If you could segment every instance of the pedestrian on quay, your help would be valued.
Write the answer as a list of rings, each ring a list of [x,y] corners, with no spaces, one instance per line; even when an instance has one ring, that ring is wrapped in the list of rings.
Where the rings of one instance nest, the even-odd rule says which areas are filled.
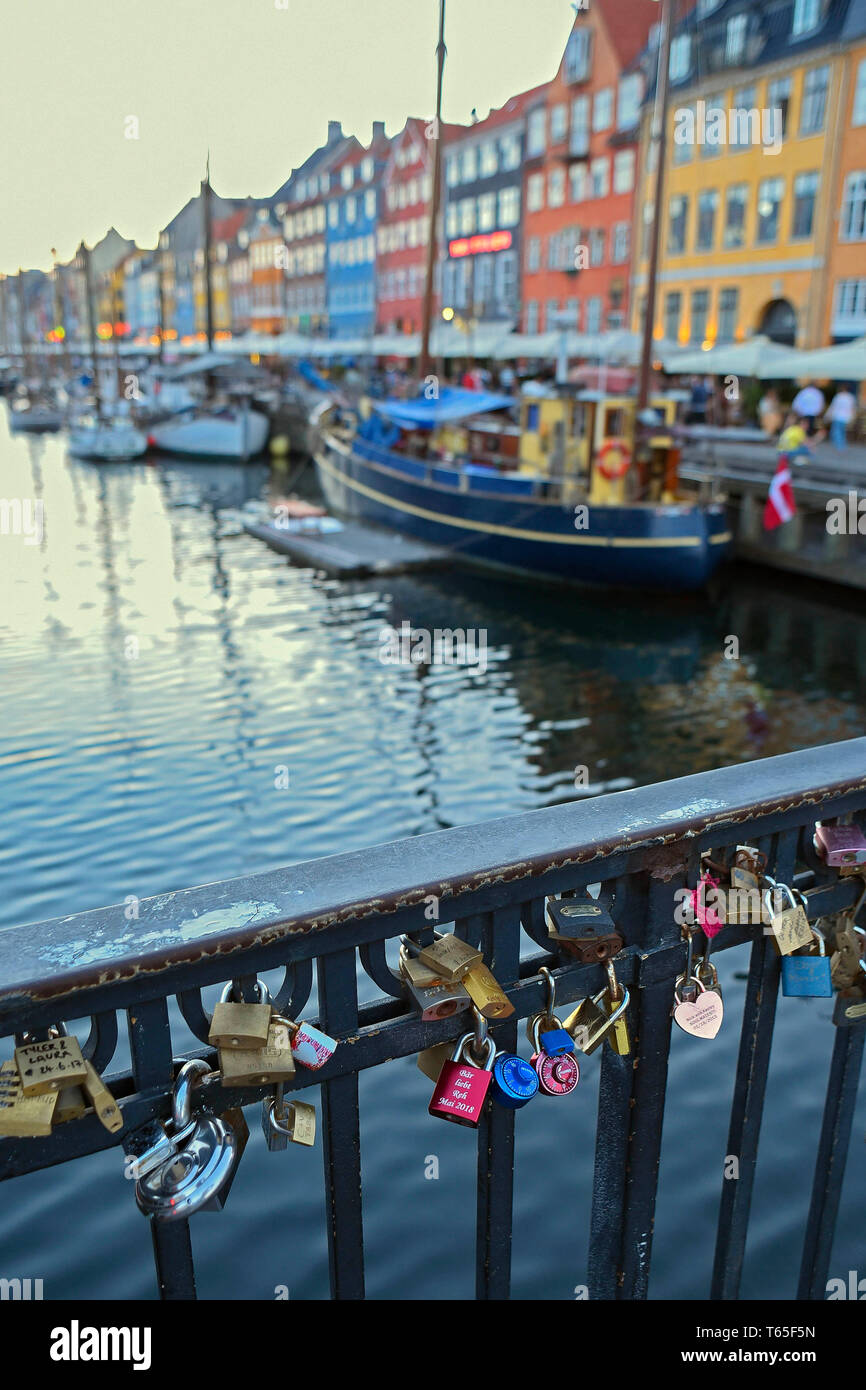
[[[781,405],[775,388],[769,388],[760,399],[757,407],[760,427],[767,435],[777,436],[782,427],[783,419]]]
[[[807,434],[810,438],[815,436],[818,432],[818,421],[824,412],[826,403],[822,391],[813,383],[808,383],[796,395],[792,403],[792,411],[804,421]]]
[[[825,413],[824,418],[830,424],[830,439],[836,449],[843,450],[847,447],[847,433],[848,427],[855,418],[857,407],[857,402],[854,395],[844,384],[835,394],[831,403]]]
[[[786,455],[791,463],[801,466],[814,457],[806,442],[807,435],[802,418],[792,409],[786,417],[785,426],[779,437],[777,445],[778,456]]]

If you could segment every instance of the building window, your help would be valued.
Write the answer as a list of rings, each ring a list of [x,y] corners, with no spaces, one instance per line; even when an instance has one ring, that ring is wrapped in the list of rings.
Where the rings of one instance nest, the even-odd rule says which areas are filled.
[[[699,147],[699,155],[701,159],[707,159],[717,157],[721,154],[721,144],[711,143],[707,138]],[[709,119],[711,113],[720,110],[724,113],[725,99],[723,92],[706,98],[706,111]]]
[[[582,163],[570,164],[569,173],[569,195],[572,203],[584,201],[588,195],[588,173],[587,166]]]
[[[565,58],[565,79],[568,83],[586,80],[590,75],[591,63],[592,31],[585,29],[574,29],[567,43]]]
[[[589,239],[589,259],[591,267],[601,266],[604,262],[604,255],[606,235],[604,229],[591,229]]]
[[[498,199],[498,215],[499,225],[504,228],[516,226],[520,218],[520,189],[518,185],[513,185],[499,190]],[[543,189],[543,174],[542,177],[542,191]]]
[[[534,212],[544,208],[544,176],[541,172],[529,176],[527,183],[527,211]]]
[[[622,264],[627,262],[629,257],[630,225],[627,221],[614,224],[613,231],[611,253],[611,261],[615,264]]]
[[[734,91],[733,102],[729,122],[729,147],[734,150],[747,148],[761,142],[761,113],[756,108],[756,89],[752,86]],[[720,150],[716,147],[716,154]]]
[[[667,248],[668,254],[681,254],[685,248],[688,208],[688,195],[675,195],[670,198],[669,205],[668,239]]]
[[[814,134],[821,131],[824,125],[829,72],[829,66],[810,69],[804,77],[800,130],[800,135]]]
[[[634,186],[635,160],[635,150],[622,150],[615,154],[613,168],[613,193],[626,193],[631,192]]]
[[[454,187],[458,185],[460,181],[459,162],[457,155],[451,155],[446,162],[446,182],[449,187]]]
[[[462,235],[469,235],[475,232],[476,227],[475,218],[475,198],[463,198],[458,205],[459,230]]]
[[[559,166],[550,170],[548,181],[548,207],[555,208],[562,206],[565,200],[565,170]]]
[[[689,34],[683,34],[674,38],[670,47],[669,74],[671,81],[678,81],[687,76],[690,67],[691,53],[691,43]]]
[[[535,110],[530,113],[527,124],[527,155],[531,157],[544,153],[545,147],[546,109],[542,107]]]
[[[640,73],[634,73],[622,78],[619,82],[617,104],[617,126],[619,130],[630,129],[638,124],[642,91],[642,78]]]
[[[781,110],[781,136],[785,139],[788,129],[788,118],[791,90],[791,78],[787,76],[776,79],[768,84],[767,101],[770,111]],[[754,104],[754,94],[751,103]]]
[[[372,180],[374,173],[374,159],[368,156],[363,159],[360,168],[362,181],[369,182]]]
[[[677,107],[674,113],[674,133],[672,155],[672,162],[675,166],[690,162],[693,156],[693,144],[686,140],[676,140],[676,125],[678,115],[683,121],[684,132],[689,130],[690,126],[693,130],[696,114],[694,103],[681,107]],[[691,121],[686,121],[685,116],[687,112],[691,114]],[[657,145],[654,140],[651,147],[657,149]]]
[[[493,230],[496,225],[496,195],[492,191],[479,196],[478,203],[478,227],[481,232]]]
[[[525,319],[525,332],[528,334],[536,334],[538,331],[538,323],[539,307],[537,301],[531,300],[526,304]]]
[[[810,32],[818,27],[821,14],[821,0],[795,0],[792,28],[792,39]]]
[[[814,213],[819,177],[818,172],[807,172],[795,177],[793,187],[793,209],[791,235],[792,239],[810,238],[813,233]]]
[[[493,255],[483,255],[476,258],[475,267],[475,285],[474,290],[475,300],[479,307],[487,308],[491,304],[493,297],[494,274]]]
[[[498,162],[497,149],[495,141],[489,141],[481,146],[480,159],[481,173],[482,177],[489,177],[495,175],[498,171]]]
[[[643,211],[641,233],[641,243],[640,254],[642,260],[648,260],[650,253],[650,244],[652,229],[654,210],[654,202],[648,201],[643,204]]]
[[[866,125],[866,57],[859,63],[853,104],[852,121],[852,126],[861,126]]]
[[[375,190],[371,189],[366,191],[364,198],[364,215],[369,220],[373,220],[376,215],[376,194]]]
[[[664,338],[671,342],[676,342],[679,338],[679,332],[681,312],[681,295],[679,291],[666,293],[664,307]]]
[[[545,329],[550,332],[558,327],[556,320],[558,315],[558,300],[554,298],[547,300],[545,308]]]
[[[550,135],[551,143],[558,143],[565,139],[567,133],[568,123],[567,104],[560,103],[551,108],[550,121]]]
[[[328,204],[328,224],[330,228],[335,229],[339,226],[339,203],[335,200]]]
[[[838,281],[836,287],[832,331],[836,333],[844,333],[861,335],[866,332],[866,279]]]
[[[592,119],[592,131],[599,132],[609,129],[613,121],[613,87],[607,87],[598,91],[594,97]]]
[[[715,222],[718,205],[718,190],[703,190],[698,196],[696,251],[707,251],[713,248],[715,236]]]
[[[777,242],[779,234],[779,213],[784,190],[784,182],[780,177],[761,181],[759,186],[757,208],[758,216],[756,238],[757,244],[767,244]]]
[[[507,135],[500,138],[500,151],[501,167],[503,171],[510,171],[519,167],[521,163],[521,147],[520,138],[516,135]]]
[[[738,288],[729,288],[720,290],[718,305],[718,325],[717,340],[722,343],[731,342],[735,340],[738,303]]]
[[[601,330],[602,302],[601,297],[592,297],[587,300],[586,309],[586,332],[589,334],[598,334]]]
[[[541,237],[534,236],[529,238],[527,243],[526,264],[527,271],[531,273],[536,272],[540,269],[541,257]]]
[[[591,192],[590,196],[594,198],[603,198],[608,196],[609,190],[609,173],[610,163],[608,157],[604,156],[593,160],[590,168]]]
[[[349,189],[353,186],[355,170],[352,166],[347,165],[342,168],[341,175],[341,181],[343,189]]]
[[[345,210],[346,224],[353,225],[356,220],[356,201],[354,197],[350,196],[345,201]]]
[[[446,222],[446,233],[449,238],[457,237],[459,230],[459,225],[457,203],[449,203],[446,209],[445,224]]]
[[[738,64],[742,59],[744,51],[748,18],[747,13],[740,13],[730,18],[727,22],[725,44],[725,62],[730,65]]]
[[[749,189],[747,183],[728,186],[726,197],[726,211],[723,244],[725,249],[736,249],[745,245],[746,212]]]
[[[478,169],[478,154],[476,146],[468,146],[462,151],[461,168],[461,176],[463,182],[469,182],[477,179]]]
[[[866,173],[854,172],[846,179],[843,197],[840,234],[840,241],[857,241],[866,240]]]
[[[702,344],[706,339],[708,314],[709,310],[709,291],[705,289],[692,290],[691,297],[690,324],[690,341],[694,344]]]

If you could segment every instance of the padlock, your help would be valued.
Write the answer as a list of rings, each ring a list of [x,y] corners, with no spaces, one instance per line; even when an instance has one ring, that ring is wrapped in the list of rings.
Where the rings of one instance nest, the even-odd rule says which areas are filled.
[[[436,937],[432,944],[419,948],[419,959],[431,968],[442,978],[452,981],[460,981],[470,966],[483,959],[481,952],[475,948],[470,946],[451,932]]]
[[[289,1019],[292,1054],[296,1063],[307,1069],[317,1070],[326,1064],[334,1054],[338,1045],[337,1040],[312,1025],[304,1023],[296,1024]]]
[[[135,1191],[136,1201],[142,1213],[156,1220],[168,1221],[186,1219],[200,1210],[221,1210],[246,1139],[242,1131],[226,1117],[217,1118],[200,1115],[192,1120],[191,1091],[209,1072],[207,1064],[197,1058],[182,1066],[175,1081],[172,1099],[172,1130],[175,1135],[188,1130],[187,1137],[165,1161],[137,1179]]]
[[[314,1146],[316,1131],[316,1114],[314,1105],[298,1101],[287,1103],[282,1118],[277,1113],[277,1102],[272,1099],[269,1103],[268,1120],[269,1127],[272,1132],[288,1141],[305,1146]],[[280,1144],[273,1147],[285,1148],[287,1144]],[[269,1141],[268,1148],[272,1147]]]
[[[62,1036],[39,1042],[27,1043],[15,1049],[15,1061],[21,1081],[24,1096],[31,1096],[59,1090],[68,1085],[83,1082],[87,1075],[87,1067],[77,1040],[70,1036]]]
[[[836,1026],[851,1027],[866,1023],[866,978],[862,985],[854,985],[839,991],[836,997],[833,1015],[833,1021]]]
[[[831,958],[831,978],[834,989],[843,989],[855,983],[866,966],[862,955],[866,933],[863,928],[855,926],[853,920],[854,913],[850,911],[828,919],[830,930],[830,937],[833,947]]]
[[[789,955],[800,947],[812,943],[812,931],[803,906],[804,898],[785,884],[776,884],[764,893],[764,907],[767,914],[774,943],[780,954]],[[787,900],[788,905],[780,910],[777,904],[780,897]]]
[[[462,979],[462,983],[478,1011],[487,1019],[502,1020],[513,1015],[516,1010],[489,968],[480,959],[467,969]]]
[[[444,1063],[451,1058],[454,1049],[451,1041],[436,1044],[419,1052],[416,1063],[419,1070],[432,1081],[437,1082]]]
[[[825,826],[817,823],[812,844],[828,866],[848,866],[866,863],[866,839],[857,825],[845,825]]]
[[[534,1067],[528,1062],[517,1054],[501,1052],[496,1057],[493,1068],[493,1084],[492,1091],[493,1099],[503,1107],[516,1110],[527,1104],[539,1091],[539,1077]]]
[[[818,945],[818,955],[810,954],[790,954],[783,957],[781,964],[782,992],[784,996],[830,998],[833,994],[830,959],[826,954],[826,947],[823,935],[813,929],[812,934]]]
[[[256,989],[261,1002],[253,1004],[235,1001],[231,997],[234,982],[228,983],[215,1007],[208,1034],[210,1044],[223,1049],[259,1049],[268,1046],[268,1035],[272,1012],[267,988],[262,981],[256,981]]]
[[[545,908],[545,918],[550,938],[555,941],[558,949],[566,952],[585,964],[606,960],[610,956],[618,954],[623,946],[623,939],[606,907],[590,896],[580,898],[548,899]]]
[[[686,976],[680,976],[675,986],[675,1003],[672,1011],[674,1020],[681,1029],[693,1037],[712,1039],[718,1032],[723,1019],[723,1004],[720,995],[714,990],[706,988],[697,977],[691,976],[691,982],[697,987],[698,993],[694,1001],[683,997],[682,988],[686,981]]]
[[[552,1034],[541,1032],[542,1015],[537,1015],[531,1020],[533,1053],[529,1063],[534,1069],[538,1078],[540,1094],[550,1097],[570,1094],[577,1087],[580,1077],[579,1066],[573,1050],[552,1054],[548,1053],[544,1045],[543,1038]],[[560,1030],[554,1030],[553,1035],[555,1038]]]
[[[451,1059],[444,1062],[435,1086],[428,1110],[431,1115],[468,1127],[477,1127],[481,1119],[482,1109],[490,1087],[497,1049],[492,1038],[486,1037],[483,1044],[485,1053],[484,1067],[480,1067],[470,1060],[470,1047],[475,1035],[469,1031],[458,1041]]]
[[[59,1092],[53,1090],[29,1096],[24,1094],[16,1063],[10,1060],[0,1064],[0,1136],[21,1137],[44,1137],[51,1134],[52,1122]]]
[[[590,999],[583,999],[564,1023],[564,1028],[573,1037],[578,1048],[587,1055],[591,1055],[603,1042],[609,1031],[625,1013],[629,1005],[630,997],[628,989],[623,986],[623,996],[612,1011],[608,1011],[604,1006],[609,999],[609,989],[604,989]]]
[[[123,1128],[124,1121],[119,1107],[97,1071],[89,1061],[85,1060],[87,1073],[82,1086],[101,1124],[110,1132],[117,1132]]]
[[[627,1008],[620,1012],[617,1007],[623,998],[623,988],[617,980],[613,960],[606,961],[609,984],[603,1003],[604,1010],[612,1015],[612,1025],[607,1033],[607,1040],[614,1053],[620,1056],[627,1056],[632,1051],[627,1018]]]
[[[267,1045],[256,1049],[219,1049],[221,1083],[224,1087],[274,1084],[292,1078],[295,1073],[295,1061],[290,1034],[290,1020],[272,1014]]]
[[[127,1162],[125,1171],[128,1176],[138,1179],[162,1166],[171,1158],[175,1156],[183,1143],[193,1132],[196,1121],[191,1119],[189,1124],[175,1133],[171,1127],[171,1121],[167,1127],[154,1119],[126,1135],[123,1144],[123,1149]]]
[[[57,1092],[57,1100],[53,1115],[53,1125],[61,1124],[79,1118],[85,1114],[88,1107],[88,1101],[80,1085],[70,1085]]]
[[[471,1007],[471,998],[460,981],[447,981],[421,961],[412,957],[408,942],[404,939],[400,952],[399,966],[401,978],[414,1004],[420,1011],[422,1021],[433,1021],[445,1018]]]

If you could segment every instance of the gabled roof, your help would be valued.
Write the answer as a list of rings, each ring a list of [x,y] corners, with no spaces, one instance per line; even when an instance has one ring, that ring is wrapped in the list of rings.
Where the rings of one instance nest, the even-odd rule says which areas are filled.
[[[605,28],[619,60],[620,68],[626,68],[644,48],[652,25],[658,22],[660,17],[660,6],[657,0],[591,0],[594,9],[600,13]],[[580,26],[581,21],[579,16],[575,25]]]
[[[459,135],[454,138],[458,140],[470,138],[494,128],[499,128],[525,116],[530,108],[545,101],[549,86],[547,82],[509,98],[502,107],[492,109],[486,117],[467,127],[458,127]]]

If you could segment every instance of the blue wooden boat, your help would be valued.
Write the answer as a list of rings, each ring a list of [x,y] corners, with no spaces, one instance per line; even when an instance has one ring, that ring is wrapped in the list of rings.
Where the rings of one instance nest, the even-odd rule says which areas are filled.
[[[479,417],[515,403],[501,396],[448,389],[436,400],[369,402],[370,413],[354,427],[333,412],[319,417],[314,459],[322,491],[331,510],[416,536],[452,550],[455,561],[567,582],[630,588],[693,590],[703,588],[724,557],[731,541],[724,506],[677,496],[675,472],[678,455],[666,427],[673,422],[674,403],[652,401],[657,422],[633,462],[624,435],[627,415],[634,415],[634,401],[587,393],[581,398],[523,399],[519,427],[506,420],[492,428]],[[451,451],[465,439],[470,447],[462,454]]]

